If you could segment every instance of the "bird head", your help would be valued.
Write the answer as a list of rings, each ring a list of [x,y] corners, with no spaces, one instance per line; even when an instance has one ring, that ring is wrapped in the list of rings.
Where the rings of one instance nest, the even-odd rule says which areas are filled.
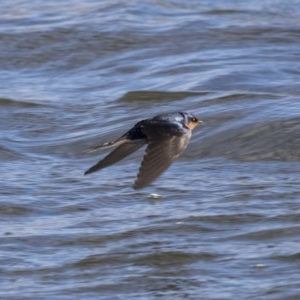
[[[204,123],[198,119],[195,115],[188,113],[182,113],[184,116],[184,120],[185,126],[191,130],[192,130],[200,123]]]

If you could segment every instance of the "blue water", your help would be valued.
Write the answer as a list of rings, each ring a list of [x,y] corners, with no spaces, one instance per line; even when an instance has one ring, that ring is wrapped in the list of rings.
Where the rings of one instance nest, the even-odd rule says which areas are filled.
[[[300,1],[127,1],[37,1],[5,0],[0,3],[0,211],[0,299],[279,299],[300,299],[299,251],[300,235],[299,219],[300,129],[299,79],[300,75]],[[144,148],[118,164],[88,176],[82,174],[108,152],[83,154],[83,150],[118,138],[140,120],[170,111],[189,111],[205,122],[195,129],[188,147],[176,162],[156,181],[144,190],[133,191],[132,186],[144,153]]]

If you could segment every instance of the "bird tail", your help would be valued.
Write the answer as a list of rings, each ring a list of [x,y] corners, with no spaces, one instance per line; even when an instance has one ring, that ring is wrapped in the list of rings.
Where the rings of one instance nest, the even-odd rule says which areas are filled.
[[[106,149],[113,147],[118,146],[126,142],[128,142],[128,138],[127,140],[126,137],[122,136],[122,137],[117,139],[117,140],[111,142],[107,142],[103,144],[81,151],[83,152],[80,153],[84,154]]]

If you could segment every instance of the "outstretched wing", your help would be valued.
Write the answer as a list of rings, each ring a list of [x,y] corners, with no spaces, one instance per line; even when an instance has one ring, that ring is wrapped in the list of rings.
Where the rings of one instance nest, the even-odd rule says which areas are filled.
[[[154,139],[148,141],[148,146],[142,162],[138,173],[137,178],[133,187],[136,189],[142,188],[148,185],[161,175],[173,162],[183,151],[186,147],[190,139],[191,135],[191,131],[188,131],[180,136],[171,136],[166,139],[166,136],[160,139]]]
[[[119,161],[128,156],[146,144],[145,140],[139,140],[137,141],[131,142],[127,142],[122,144],[110,153],[95,165],[93,166],[84,173],[86,175],[92,173],[109,166]]]
[[[118,147],[96,164],[89,169],[84,173],[86,175],[92,173],[109,166],[119,161],[128,156],[146,144],[146,136],[142,133],[140,124],[144,121],[141,121],[135,125],[132,129],[127,132],[122,136],[113,142],[109,142],[93,148],[85,150],[84,152],[91,152],[96,151],[99,149],[106,149],[111,147],[118,146]]]

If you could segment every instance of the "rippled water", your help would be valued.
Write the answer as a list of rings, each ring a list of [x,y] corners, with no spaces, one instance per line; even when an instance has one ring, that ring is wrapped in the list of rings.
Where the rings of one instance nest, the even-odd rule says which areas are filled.
[[[300,299],[300,258],[300,191],[299,184],[300,162],[300,86],[300,1],[171,1],[42,1],[2,0],[0,6],[0,155],[1,162],[0,183],[0,298],[7,299]],[[139,120],[169,111],[188,111],[197,115],[205,124],[195,129],[189,146],[172,167],[148,188],[136,192],[132,187],[144,150],[139,151],[118,164],[88,176],[83,176],[84,171],[102,157],[102,153],[81,154],[82,150],[119,137]],[[152,194],[161,195],[157,200]]]

